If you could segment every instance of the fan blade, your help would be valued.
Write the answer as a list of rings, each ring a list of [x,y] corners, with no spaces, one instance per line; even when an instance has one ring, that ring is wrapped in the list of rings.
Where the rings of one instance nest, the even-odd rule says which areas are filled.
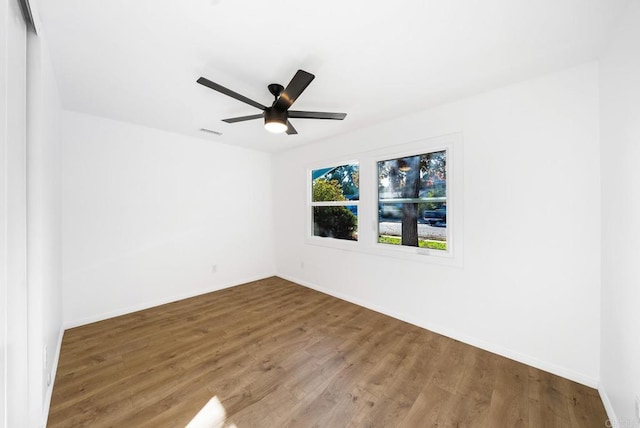
[[[319,119],[342,120],[346,117],[346,113],[319,112],[303,111],[289,111],[287,115],[291,118]]]
[[[262,114],[256,114],[254,115],[245,116],[239,117],[237,117],[221,120],[227,123],[233,123],[263,118],[265,116]]]
[[[315,77],[314,75],[302,70],[298,70],[288,85],[280,95],[273,105],[274,108],[281,110],[288,110],[300,95],[307,87]]]
[[[197,81],[197,83],[219,92],[233,98],[257,108],[263,110],[267,107],[263,105],[246,97],[235,92],[222,86],[203,77],[200,77]]]
[[[290,135],[298,134],[297,130],[294,128],[290,121],[287,120],[287,125],[288,127],[286,131],[287,134]]]

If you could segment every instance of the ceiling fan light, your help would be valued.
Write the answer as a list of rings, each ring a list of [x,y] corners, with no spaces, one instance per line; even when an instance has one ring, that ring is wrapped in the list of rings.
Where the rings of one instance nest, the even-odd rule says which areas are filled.
[[[411,168],[408,164],[404,159],[400,159],[397,163],[398,163],[398,167],[399,171],[403,172],[407,172],[411,170]]]
[[[264,118],[265,116],[265,129],[271,132],[276,133],[280,133],[284,132],[288,129],[287,122],[287,118],[286,111],[279,111],[272,108],[269,108],[265,110]]]
[[[265,121],[265,129],[271,132],[276,133],[281,133],[286,131],[288,127],[286,124],[280,121]]]

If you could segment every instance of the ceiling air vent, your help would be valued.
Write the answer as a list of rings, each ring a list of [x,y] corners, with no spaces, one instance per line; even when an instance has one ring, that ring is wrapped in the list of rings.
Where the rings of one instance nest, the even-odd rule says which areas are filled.
[[[222,133],[217,131],[205,128],[200,128],[200,131],[203,132],[204,132],[217,135],[220,136],[222,135]]]

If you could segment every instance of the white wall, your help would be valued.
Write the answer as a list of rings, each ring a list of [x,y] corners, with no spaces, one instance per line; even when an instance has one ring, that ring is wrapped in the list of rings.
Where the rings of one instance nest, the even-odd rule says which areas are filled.
[[[640,180],[640,3],[632,0],[613,37],[608,50],[601,61],[600,86],[601,96],[602,220],[602,342],[601,391],[611,410],[617,415],[619,426],[640,427],[640,420],[635,416],[634,401],[636,396],[640,399],[640,298],[640,192],[638,188]]]
[[[77,113],[65,112],[62,118],[63,151],[62,172],[62,207],[64,319],[67,326],[80,324],[268,276],[275,274],[273,250],[271,156],[264,153]],[[212,272],[215,263],[218,272]]]
[[[599,378],[600,278],[600,199],[597,66],[592,63],[507,87],[278,155],[274,162],[278,273],[282,276],[447,335],[595,387]],[[322,159],[357,158],[359,153],[391,145],[462,131],[464,142],[464,267],[456,268],[333,249],[305,244],[306,194],[306,167]]]
[[[15,427],[28,426],[28,392],[26,379],[28,374],[27,359],[27,283],[26,269],[27,255],[26,220],[26,29],[17,1],[1,0],[0,5],[0,70],[0,139],[0,158],[2,162],[0,172],[0,216],[1,222],[0,279],[1,303],[0,312],[2,332],[2,381],[0,385],[2,398],[0,426]]]
[[[6,423],[6,409],[7,405],[6,398],[7,379],[6,366],[7,331],[6,333],[8,304],[7,299],[7,277],[6,273],[7,265],[7,216],[8,212],[7,199],[7,176],[6,172],[7,166],[7,140],[7,123],[6,119],[7,105],[7,44],[8,33],[6,24],[7,16],[7,1],[0,1],[0,8],[0,54],[0,347],[0,427],[4,427]]]
[[[48,415],[48,407],[52,391],[57,359],[62,335],[62,305],[60,216],[61,212],[60,152],[59,135],[60,103],[56,84],[46,44],[44,29],[40,27],[40,33],[37,37],[32,31],[28,35],[27,114],[27,212],[28,277],[29,403],[30,426],[42,426]]]
[[[42,41],[32,32],[28,34],[17,1],[3,0],[0,4],[0,57],[2,61],[0,69],[0,162],[1,166],[0,183],[0,279],[1,315],[0,330],[2,349],[0,354],[2,379],[0,383],[0,426],[44,426],[51,389],[47,384],[47,374],[53,373],[62,324],[60,241],[60,220],[59,211],[60,193],[58,136],[56,130],[59,105],[55,81],[46,51],[42,47]],[[43,352],[45,344],[48,352],[46,358]]]

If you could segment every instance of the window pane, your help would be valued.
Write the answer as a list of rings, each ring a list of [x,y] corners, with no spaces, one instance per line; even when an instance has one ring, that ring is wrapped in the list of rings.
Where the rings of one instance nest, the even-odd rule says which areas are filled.
[[[378,162],[378,179],[379,199],[422,198],[446,197],[446,150]]]
[[[423,198],[446,197],[446,151],[440,151],[421,155],[420,166],[420,184],[419,197]]]
[[[313,235],[321,237],[329,237],[338,239],[357,240],[357,206],[353,205],[347,206],[319,206],[313,207]]]
[[[312,183],[313,189],[312,202],[329,201],[359,201],[359,165],[356,163],[329,168],[318,169],[312,171]]]
[[[421,205],[423,204],[380,204],[379,214],[378,243],[397,245],[410,245],[403,241],[403,226],[405,223],[403,219],[404,205],[408,207],[412,205]],[[410,225],[416,225],[417,243],[419,247],[441,250],[447,250],[446,241],[447,234],[446,223],[446,218],[440,218],[434,219],[430,217],[428,222],[424,217],[420,217],[416,220],[410,220]],[[419,214],[423,216],[425,214],[434,215],[420,211]],[[446,216],[446,207],[443,203],[444,211],[444,215]],[[408,239],[413,239],[410,235]]]
[[[420,181],[419,156],[408,157],[378,162],[378,177],[379,199],[415,198],[418,197],[418,192]]]
[[[379,203],[378,242],[394,245],[416,246],[442,250],[446,250],[447,223],[446,204],[446,150],[381,161],[378,162],[378,193]]]

